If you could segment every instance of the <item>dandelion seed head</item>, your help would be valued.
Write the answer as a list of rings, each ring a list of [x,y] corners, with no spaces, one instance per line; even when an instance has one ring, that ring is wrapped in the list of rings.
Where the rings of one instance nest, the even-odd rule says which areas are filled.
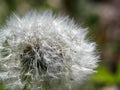
[[[0,38],[0,80],[5,83],[5,85],[13,90],[16,89],[25,90],[23,89],[29,88],[33,90],[71,90],[73,81],[75,84],[82,82],[84,78],[88,75],[93,73],[95,68],[97,67],[98,56],[96,54],[96,49],[95,51],[96,44],[86,39],[87,29],[84,29],[75,25],[74,21],[69,19],[68,17],[62,16],[53,15],[52,11],[44,11],[42,12],[32,11],[27,13],[22,17],[19,16],[14,14],[7,22],[5,26],[2,29],[1,27]]]

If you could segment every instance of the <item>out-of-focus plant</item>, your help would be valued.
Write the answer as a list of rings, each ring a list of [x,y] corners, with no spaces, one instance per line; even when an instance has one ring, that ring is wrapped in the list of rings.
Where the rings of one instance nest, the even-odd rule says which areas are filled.
[[[98,73],[97,73],[93,76],[93,80],[98,83],[107,84],[112,84],[117,83],[115,84],[120,83],[120,61],[117,65],[117,70],[115,74],[114,74],[110,71],[102,64],[97,68]]]

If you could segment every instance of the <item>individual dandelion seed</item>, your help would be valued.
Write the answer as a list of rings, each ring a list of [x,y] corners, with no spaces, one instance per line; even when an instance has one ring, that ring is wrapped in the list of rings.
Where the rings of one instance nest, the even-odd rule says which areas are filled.
[[[74,90],[74,86],[81,83],[86,76],[92,74],[97,66],[98,58],[95,48],[96,47],[95,43],[90,41],[86,38],[87,30],[82,28],[75,25],[74,21],[69,19],[68,17],[59,15],[53,15],[52,11],[46,10],[48,11],[32,11],[28,12],[22,17],[19,16],[14,14],[7,22],[5,26],[1,28],[0,37],[0,81],[4,83],[5,84],[7,88],[9,88],[13,90],[30,90],[70,90]]]

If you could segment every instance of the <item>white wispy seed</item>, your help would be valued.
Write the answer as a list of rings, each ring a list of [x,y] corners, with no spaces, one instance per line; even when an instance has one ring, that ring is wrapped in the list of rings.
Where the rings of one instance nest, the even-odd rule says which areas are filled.
[[[95,51],[96,44],[86,39],[87,30],[82,28],[75,25],[74,21],[69,19],[68,17],[58,15],[53,15],[52,11],[47,10],[49,11],[39,11],[41,12],[33,11],[28,12],[22,17],[14,14],[7,22],[5,26],[0,30],[0,81],[4,83],[5,84],[7,88],[11,88],[11,90],[25,90],[29,89],[34,90],[72,90],[72,88],[76,84],[81,83],[86,76],[93,73],[94,71],[93,69],[97,67],[98,56],[96,54],[96,49]]]

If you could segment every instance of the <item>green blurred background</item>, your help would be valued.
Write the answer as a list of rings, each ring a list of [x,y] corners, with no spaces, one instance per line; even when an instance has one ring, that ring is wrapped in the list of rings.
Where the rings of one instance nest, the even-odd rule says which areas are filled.
[[[52,9],[55,13],[61,12],[68,15],[73,19],[74,19],[77,24],[82,26],[83,27],[88,27],[89,29],[88,37],[92,40],[96,42],[98,46],[97,45],[97,49],[99,52],[100,56],[100,60],[99,67],[95,70],[98,72],[88,78],[87,79],[77,90],[120,90],[120,85],[119,87],[120,81],[120,0],[0,0],[0,26],[1,28],[4,24],[6,19],[14,12],[20,15],[22,15],[27,11],[31,10],[32,9],[42,10],[47,9]],[[4,87],[4,86],[1,82],[0,86],[0,90],[5,90]]]

